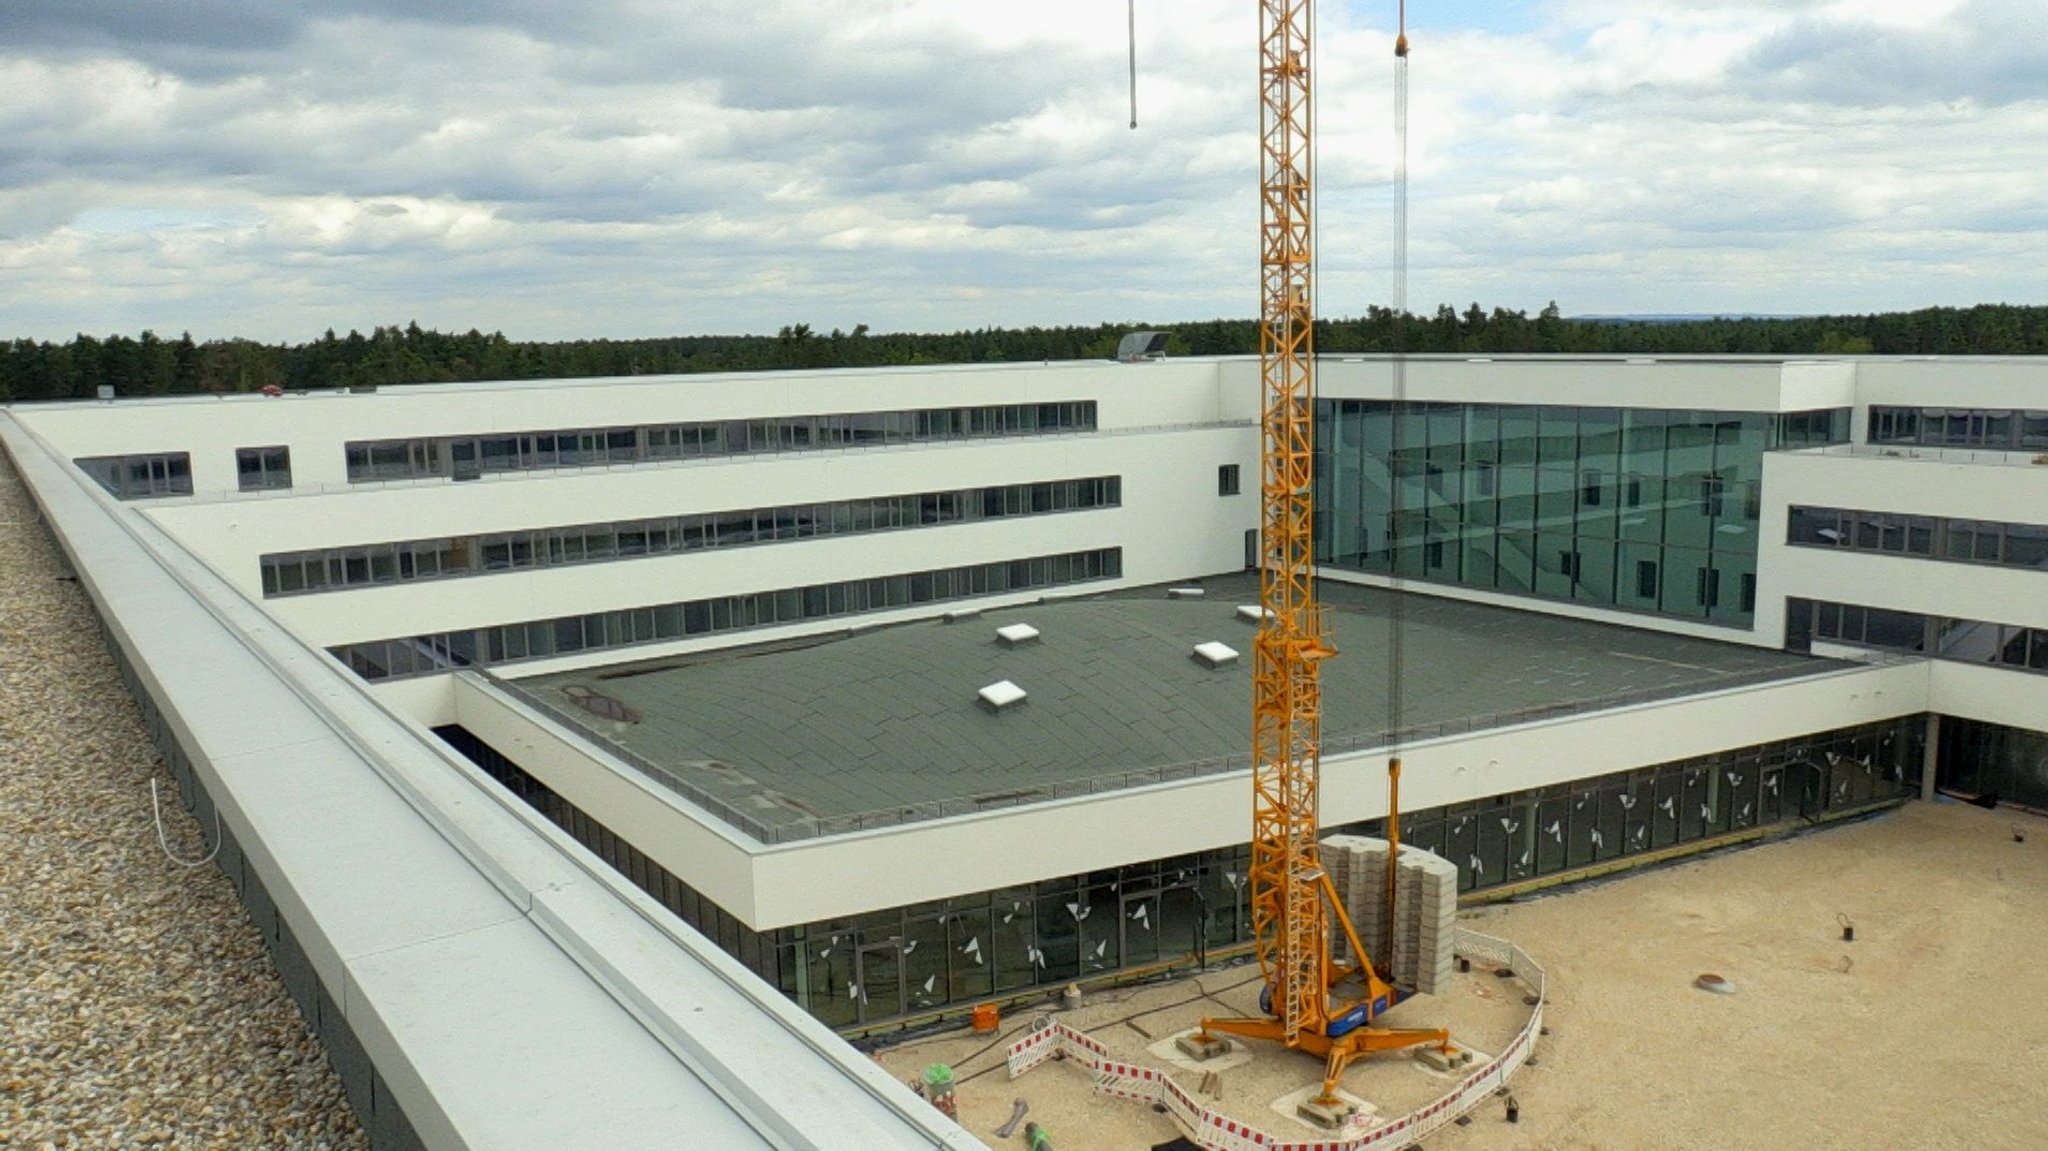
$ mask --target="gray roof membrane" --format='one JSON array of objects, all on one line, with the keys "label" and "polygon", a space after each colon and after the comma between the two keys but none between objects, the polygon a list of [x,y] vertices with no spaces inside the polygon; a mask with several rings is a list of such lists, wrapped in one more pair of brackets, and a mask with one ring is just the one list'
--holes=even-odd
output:
[{"label": "gray roof membrane", "polygon": [[[1255,575],[1236,573],[1169,585],[1204,589],[1201,598],[1169,598],[1165,585],[996,609],[953,622],[942,617],[803,640],[535,676],[516,685],[602,741],[625,749],[751,832],[781,839],[848,829],[869,813],[888,824],[1242,767],[1249,743],[1252,624],[1236,611],[1258,599]],[[1815,672],[1833,665],[1801,655],[1405,593],[1402,597],[1401,723],[1405,738],[1497,726],[1551,713],[1588,710]],[[1390,727],[1389,654],[1395,593],[1325,580],[1319,585],[1340,654],[1324,664],[1324,741],[1327,754],[1384,743]],[[979,689],[1004,679],[1026,690],[1027,700],[996,712],[977,700]],[[1214,669],[1193,657],[1195,645],[1218,641],[1242,653],[1237,663]],[[590,711],[590,695],[616,700],[641,717],[638,723],[611,720]],[[997,640],[996,628],[1015,622],[1039,628],[1040,638],[1013,647]]]}]

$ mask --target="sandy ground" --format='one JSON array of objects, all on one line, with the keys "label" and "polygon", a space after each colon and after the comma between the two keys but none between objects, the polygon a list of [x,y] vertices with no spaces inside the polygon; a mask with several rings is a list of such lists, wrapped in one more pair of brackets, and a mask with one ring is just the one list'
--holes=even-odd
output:
[{"label": "sandy ground", "polygon": [[[1425,1140],[1431,1151],[1517,1148],[2048,1148],[2048,877],[2048,821],[2000,811],[1917,803],[1878,819],[1460,916],[1467,927],[1514,940],[1547,967],[1550,1034],[1514,1082],[1521,1122],[1508,1125],[1498,1104],[1482,1104],[1469,1127],[1449,1127]],[[1000,1048],[970,1059],[987,1039],[955,1034],[884,1053],[882,1063],[905,1080],[927,1063],[958,1061],[962,1122],[996,1147],[1023,1145],[991,1134],[1021,1097],[1064,1151],[1133,1151],[1173,1137],[1173,1123],[1142,1106],[1093,1098],[1078,1067],[1051,1063],[1013,1082],[1000,1069]],[[1206,1011],[1243,1010],[1254,988],[1244,967],[1165,987],[1104,993],[1065,1018],[1130,1056],[1160,1038]],[[1422,1026],[1437,1018],[1482,1052],[1519,1027],[1519,984],[1476,972],[1444,997],[1407,1004],[1390,1023]],[[1314,1061],[1273,1051],[1223,1073],[1227,1109],[1278,1134],[1308,1135],[1266,1105],[1320,1075]],[[1442,1091],[1447,1082],[1402,1058],[1352,1071],[1343,1085],[1393,1115]],[[1734,996],[1706,994],[1691,984],[1708,971],[1735,982]],[[1838,916],[1848,916],[1857,938],[1844,943]],[[1029,1021],[1022,1013],[1004,1021],[1006,1036]],[[1174,1071],[1191,1088],[1199,1073]]]}]

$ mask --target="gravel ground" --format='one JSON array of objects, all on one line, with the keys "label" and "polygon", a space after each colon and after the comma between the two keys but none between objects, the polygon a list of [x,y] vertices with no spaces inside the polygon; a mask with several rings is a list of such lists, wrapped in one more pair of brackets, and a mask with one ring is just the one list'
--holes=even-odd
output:
[{"label": "gravel ground", "polygon": [[168,861],[152,826],[149,780],[160,779],[169,847],[185,860],[205,857],[213,836],[187,816],[103,645],[89,601],[65,570],[10,466],[0,455],[0,1148],[368,1148],[339,1083],[283,987],[225,875],[211,865],[186,869]]}]

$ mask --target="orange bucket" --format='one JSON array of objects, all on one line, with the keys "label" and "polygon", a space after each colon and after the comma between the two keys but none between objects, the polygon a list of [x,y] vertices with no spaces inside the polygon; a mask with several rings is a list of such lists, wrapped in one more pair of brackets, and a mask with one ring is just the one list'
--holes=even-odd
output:
[{"label": "orange bucket", "polygon": [[985,1033],[997,1030],[1000,1023],[1000,1013],[996,1004],[984,1002],[973,1007],[971,1014],[971,1027],[973,1031]]}]

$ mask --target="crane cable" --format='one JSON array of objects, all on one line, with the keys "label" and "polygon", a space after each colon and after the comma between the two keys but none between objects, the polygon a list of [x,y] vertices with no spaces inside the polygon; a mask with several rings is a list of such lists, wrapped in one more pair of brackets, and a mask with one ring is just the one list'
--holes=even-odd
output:
[{"label": "crane cable", "polygon": [[1127,0],[1127,30],[1128,36],[1130,129],[1134,130],[1138,127],[1137,108],[1137,60],[1135,36],[1135,0]]},{"label": "crane cable", "polygon": [[[1395,165],[1394,174],[1395,216],[1391,306],[1389,508],[1387,548],[1390,597],[1387,678],[1387,700],[1390,810],[1387,829],[1391,847],[1386,878],[1383,954],[1391,956],[1396,929],[1394,913],[1399,835],[1397,800],[1404,718],[1403,673],[1405,662],[1405,593],[1401,558],[1408,549],[1402,507],[1406,419],[1406,331],[1408,299],[1408,179],[1409,47],[1405,31],[1405,0],[1401,0],[1399,29],[1395,46],[1396,62],[1394,104]],[[1417,555],[1426,561],[1426,530]]]},{"label": "crane cable", "polygon": [[1409,117],[1408,46],[1405,31],[1405,0],[1402,2],[1402,27],[1396,42],[1394,122],[1396,148],[1394,177],[1395,217],[1392,292],[1391,404],[1392,416],[1390,470],[1390,529],[1394,535],[1389,552],[1392,595],[1388,673],[1388,709],[1392,752],[1398,755],[1404,718],[1400,686],[1404,652],[1403,582],[1399,555],[1408,543],[1401,523],[1406,421],[1406,328],[1408,298],[1408,121]]}]

